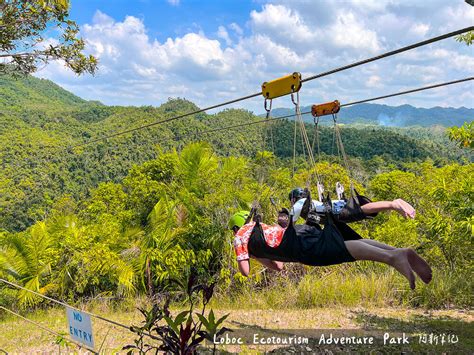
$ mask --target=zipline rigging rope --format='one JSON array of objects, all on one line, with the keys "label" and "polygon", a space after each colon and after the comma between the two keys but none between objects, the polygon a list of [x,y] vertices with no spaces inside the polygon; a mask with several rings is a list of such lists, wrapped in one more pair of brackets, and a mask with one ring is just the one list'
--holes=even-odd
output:
[{"label": "zipline rigging rope", "polygon": [[321,160],[320,151],[319,130],[319,126],[318,128],[320,116],[316,117],[314,117],[314,121],[315,127],[313,135],[312,149],[314,152],[314,146],[316,142],[317,144],[317,148],[318,160],[318,164]]},{"label": "zipline rigging rope", "polygon": [[[378,60],[432,43],[470,31],[474,30],[474,26],[470,26],[462,29],[439,36],[391,51],[384,53],[380,55],[333,69],[301,80],[301,82],[305,82],[326,76],[355,67]],[[256,97],[261,95],[261,92],[249,95],[194,111],[158,121],[134,128],[112,134],[68,147],[70,149],[83,146],[136,131],[164,123],[169,122],[206,111],[224,106]]]},{"label": "zipline rigging rope", "polygon": [[338,151],[338,155],[342,157],[342,161],[346,170],[348,174],[350,187],[351,191],[351,196],[355,195],[353,183],[352,170],[350,167],[349,161],[346,153],[342,139],[341,130],[340,132],[339,126],[337,122],[337,113],[333,114],[332,114],[334,125],[334,132],[336,140]]},{"label": "zipline rigging rope", "polygon": [[[296,92],[296,102],[293,94],[291,95],[292,101],[295,106],[295,130],[297,121],[299,123],[303,146],[303,155],[305,151],[305,148],[308,153],[309,165],[310,169],[313,169],[308,176],[306,183],[306,187],[309,187],[310,182],[314,173],[317,177],[318,181],[321,181],[321,177],[318,172],[315,168],[315,162],[313,152],[313,147],[310,143],[306,130],[305,124],[303,120],[301,111],[300,107],[299,92]],[[295,172],[295,162],[296,150],[296,146],[294,143],[293,160],[293,175]]]},{"label": "zipline rigging rope", "polygon": [[[373,57],[302,79],[302,83],[326,76],[404,52],[470,31],[474,30],[474,25],[466,28],[462,29],[439,36]],[[142,126],[115,133],[79,144],[68,147],[73,148],[84,146],[104,140],[140,130],[186,117],[203,112],[259,96],[261,93],[259,92],[187,113],[147,124]],[[406,94],[464,82],[474,79],[472,76],[464,79],[443,83],[372,98],[339,105],[344,107]],[[43,298],[69,308],[74,309],[109,323],[130,330],[129,326],[117,322],[109,319],[77,308],[47,296],[0,278],[1,281],[12,286],[32,293]],[[313,146],[311,146],[304,126],[304,122],[301,116],[312,112],[301,112],[299,105],[299,96],[297,92],[298,101],[295,103],[296,109],[296,116],[295,120],[300,124],[303,144],[308,152],[308,157],[314,166]],[[295,115],[289,115],[269,118],[269,112],[266,119],[243,124],[229,126],[200,132],[196,134],[202,134],[262,123],[293,117]],[[58,336],[62,335],[46,327],[0,305],[0,308],[35,325],[40,328]],[[342,149],[343,162],[348,166],[347,158],[342,143],[338,126],[334,117],[335,128],[338,150]],[[73,340],[69,339],[73,343],[93,351],[84,345]],[[296,129],[295,131],[295,143],[296,141]],[[273,145],[273,135],[272,137],[272,147]]]}]

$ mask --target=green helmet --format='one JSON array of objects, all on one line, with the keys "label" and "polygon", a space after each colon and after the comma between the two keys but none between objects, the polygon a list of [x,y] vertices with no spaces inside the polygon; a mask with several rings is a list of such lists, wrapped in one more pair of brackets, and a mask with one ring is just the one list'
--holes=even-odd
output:
[{"label": "green helmet", "polygon": [[239,228],[241,228],[244,224],[250,213],[249,211],[240,211],[236,213],[230,218],[228,225],[229,227],[229,229],[233,229],[236,225]]}]

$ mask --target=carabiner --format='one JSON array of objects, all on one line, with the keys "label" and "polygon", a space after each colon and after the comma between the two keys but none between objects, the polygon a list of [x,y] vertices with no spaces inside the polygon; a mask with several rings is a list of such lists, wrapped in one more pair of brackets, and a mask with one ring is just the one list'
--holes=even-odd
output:
[{"label": "carabiner", "polygon": [[296,103],[294,97],[294,92],[291,93],[291,98],[292,102],[295,106],[299,106],[299,92],[296,92],[296,96],[297,98]]},{"label": "carabiner", "polygon": [[[272,109],[272,99],[265,98],[264,104],[264,108],[267,113],[266,115],[266,119],[268,119],[270,115],[270,113]],[[267,104],[267,103],[269,100],[269,108]]]}]

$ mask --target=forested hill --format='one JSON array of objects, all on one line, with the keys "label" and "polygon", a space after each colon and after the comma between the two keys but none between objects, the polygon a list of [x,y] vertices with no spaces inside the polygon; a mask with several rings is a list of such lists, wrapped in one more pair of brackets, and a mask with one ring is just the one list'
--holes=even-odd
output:
[{"label": "forested hill", "polygon": [[[418,108],[409,105],[393,106],[365,103],[357,105],[345,107],[339,111],[338,118],[341,123],[367,123],[385,126],[401,127],[416,126],[428,127],[435,125],[440,125],[445,127],[454,126],[462,126],[464,122],[474,120],[474,109],[464,107],[456,108],[449,107]],[[291,115],[295,109],[277,108],[272,111],[272,115],[277,116],[282,116]],[[311,106],[303,107],[301,112],[307,112],[311,111]],[[307,121],[312,120],[311,116],[306,116]]]},{"label": "forested hill", "polygon": [[66,109],[84,104],[86,101],[65,90],[49,80],[35,78],[31,76],[15,80],[12,78],[4,75],[0,77],[0,110],[23,110],[27,108],[50,108],[48,109],[59,108]]},{"label": "forested hill", "polygon": [[[66,194],[79,201],[88,196],[90,189],[105,181],[120,182],[133,166],[155,158],[163,151],[175,149],[179,150],[185,145],[194,141],[207,141],[217,154],[224,156],[242,156],[252,157],[262,149],[273,150],[280,159],[279,164],[288,165],[293,155],[293,123],[288,121],[276,122],[272,125],[273,148],[265,139],[261,125],[253,125],[232,130],[227,129],[216,132],[195,134],[205,130],[254,121],[261,119],[245,109],[228,109],[212,115],[202,113],[75,149],[68,147],[116,132],[158,121],[195,110],[197,106],[187,100],[173,99],[158,107],[128,107],[108,106],[78,98],[50,81],[29,77],[17,80],[3,76],[0,80],[0,229],[19,231],[44,218],[57,200]],[[342,129],[342,137],[346,146],[346,152],[359,168],[371,175],[389,163],[393,167],[401,167],[407,162],[431,159],[439,166],[451,161],[464,161],[471,158],[450,143],[443,130],[420,129],[416,130],[384,129],[373,126],[350,127],[345,125]],[[329,156],[336,153],[333,142],[333,131],[324,126],[321,131],[321,149],[323,154]],[[303,161],[302,143],[298,139],[297,149]],[[313,139],[313,127],[308,125],[309,139]]]}]

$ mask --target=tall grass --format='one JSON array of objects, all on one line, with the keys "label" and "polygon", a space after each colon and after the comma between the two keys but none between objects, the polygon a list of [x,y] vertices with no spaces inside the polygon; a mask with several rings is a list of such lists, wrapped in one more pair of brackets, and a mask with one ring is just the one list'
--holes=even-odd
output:
[{"label": "tall grass", "polygon": [[298,309],[341,306],[346,307],[390,307],[394,306],[419,307],[433,309],[456,308],[467,308],[472,307],[472,282],[461,273],[450,272],[442,269],[435,269],[432,282],[427,286],[417,278],[416,289],[412,292],[405,278],[398,274],[394,269],[382,265],[366,262],[348,266],[342,265],[309,272],[299,278],[292,278],[272,272],[266,278],[266,285],[249,281],[238,290],[234,289],[219,293],[213,303],[213,307],[220,308],[275,309]]}]

